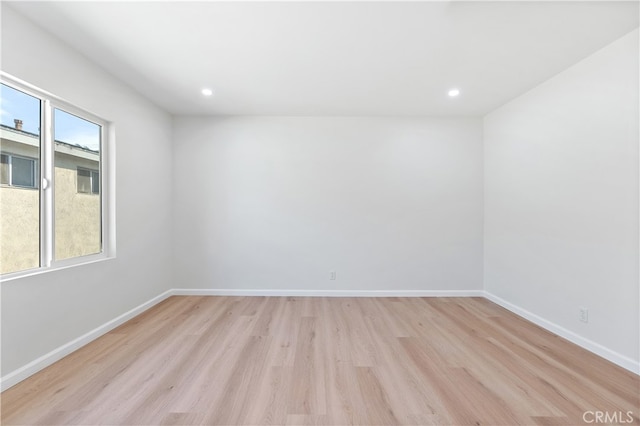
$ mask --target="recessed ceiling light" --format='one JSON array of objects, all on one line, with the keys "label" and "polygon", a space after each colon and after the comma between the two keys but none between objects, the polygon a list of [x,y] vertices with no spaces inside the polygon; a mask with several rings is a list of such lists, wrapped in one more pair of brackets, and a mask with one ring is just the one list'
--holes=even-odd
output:
[{"label": "recessed ceiling light", "polygon": [[201,91],[202,95],[207,96],[212,96],[213,94],[213,90],[208,88],[203,88]]},{"label": "recessed ceiling light", "polygon": [[456,88],[453,88],[448,91],[448,95],[451,97],[455,97],[459,95],[460,94],[460,90]]}]

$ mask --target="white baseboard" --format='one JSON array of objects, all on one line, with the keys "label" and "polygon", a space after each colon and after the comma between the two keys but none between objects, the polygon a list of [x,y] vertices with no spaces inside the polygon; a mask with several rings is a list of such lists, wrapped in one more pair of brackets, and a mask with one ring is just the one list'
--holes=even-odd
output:
[{"label": "white baseboard", "polygon": [[285,289],[272,290],[270,289],[173,289],[173,295],[188,296],[263,296],[284,297],[288,296],[305,297],[484,297],[484,291],[480,290],[307,290]]},{"label": "white baseboard", "polygon": [[48,353],[0,378],[0,392],[5,390],[43,369],[98,338],[164,300],[172,295],[172,289],[165,292],[142,304],[75,339],[55,349]]},{"label": "white baseboard", "polygon": [[484,296],[489,300],[541,327],[573,343],[634,373],[640,375],[640,365],[637,361],[616,352],[604,346],[583,337],[569,330],[524,309],[486,291]]},{"label": "white baseboard", "polygon": [[129,311],[62,346],[15,370],[0,378],[0,392],[5,390],[43,369],[129,320],[173,295],[182,296],[188,295],[201,296],[265,296],[328,297],[484,297],[520,316],[604,358],[636,374],[640,374],[640,364],[634,360],[613,351],[599,344],[589,340],[502,299],[490,293],[480,290],[382,290],[301,290],[285,289],[275,290],[253,289],[171,289],[134,308]]}]

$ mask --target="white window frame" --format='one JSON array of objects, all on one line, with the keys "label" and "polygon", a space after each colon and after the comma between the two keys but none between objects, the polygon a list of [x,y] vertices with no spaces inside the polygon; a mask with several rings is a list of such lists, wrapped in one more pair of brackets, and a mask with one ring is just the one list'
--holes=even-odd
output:
[{"label": "white window frame", "polygon": [[[39,183],[37,189],[40,193],[40,267],[0,275],[2,282],[24,277],[115,258],[115,131],[113,123],[74,105],[48,92],[34,86],[0,70],[0,83],[40,99],[41,103],[40,157],[36,164],[40,166]],[[58,109],[94,123],[101,127],[101,140],[99,168],[98,172],[100,193],[95,195],[100,196],[101,208],[101,252],[62,260],[55,260],[55,208],[54,203],[55,147],[53,113],[54,109]]]}]

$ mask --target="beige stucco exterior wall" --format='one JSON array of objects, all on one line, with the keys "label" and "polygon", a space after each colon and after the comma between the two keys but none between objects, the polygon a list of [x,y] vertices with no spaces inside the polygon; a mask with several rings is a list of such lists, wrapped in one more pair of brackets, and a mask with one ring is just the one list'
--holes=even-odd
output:
[{"label": "beige stucco exterior wall", "polygon": [[[55,259],[57,260],[97,253],[101,250],[101,214],[100,195],[77,193],[77,167],[93,170],[99,170],[98,155],[80,149],[74,150],[56,145],[54,178],[55,192],[54,196],[55,224]],[[1,185],[0,193],[0,273],[21,271],[39,266],[40,203],[38,189],[21,188]],[[2,153],[20,155],[25,157],[38,158],[37,138],[30,144],[4,137],[0,139],[0,149]],[[94,157],[94,160],[85,157]]]},{"label": "beige stucco exterior wall", "polygon": [[27,189],[1,186],[0,191],[0,272],[4,273],[35,268],[39,266],[39,215],[39,191],[35,189]]}]

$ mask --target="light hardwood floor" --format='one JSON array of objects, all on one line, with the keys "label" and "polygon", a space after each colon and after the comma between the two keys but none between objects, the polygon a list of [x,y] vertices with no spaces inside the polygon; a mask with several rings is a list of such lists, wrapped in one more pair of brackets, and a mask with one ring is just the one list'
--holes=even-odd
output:
[{"label": "light hardwood floor", "polygon": [[[640,378],[550,333],[482,298],[354,298],[172,297],[2,394],[2,424],[225,425],[386,425],[584,424],[584,411],[605,412],[628,425],[627,411],[639,425]],[[595,420],[594,414],[587,414],[586,420]]]}]

